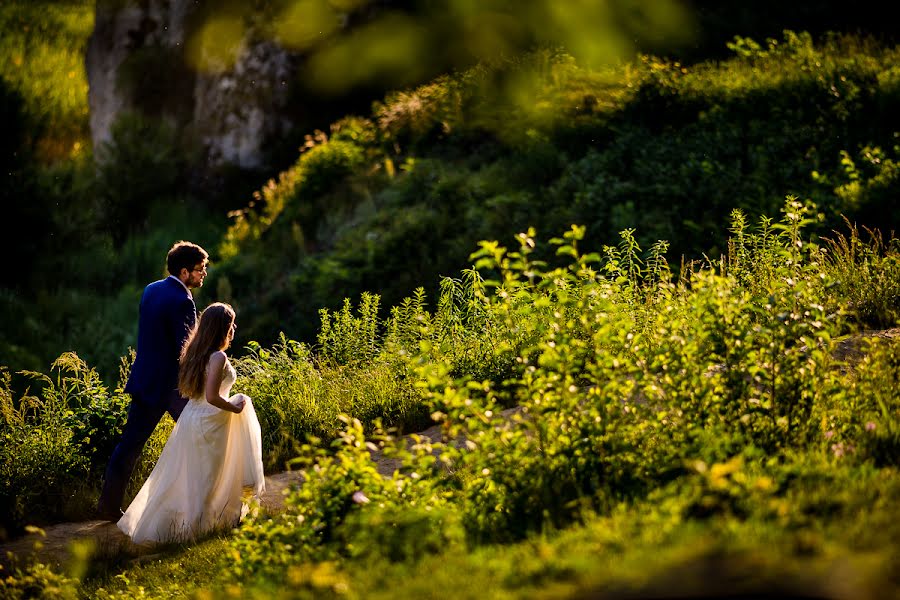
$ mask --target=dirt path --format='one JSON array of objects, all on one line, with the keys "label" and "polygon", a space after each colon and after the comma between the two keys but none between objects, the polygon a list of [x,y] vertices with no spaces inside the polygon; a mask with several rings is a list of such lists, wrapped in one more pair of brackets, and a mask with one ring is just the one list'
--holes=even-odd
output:
[{"label": "dirt path", "polygon": [[[131,543],[115,524],[107,521],[91,520],[92,521],[61,523],[48,526],[40,532],[31,533],[0,545],[0,566],[8,566],[12,560],[27,560],[34,557],[42,563],[65,567],[72,555],[74,543],[91,540],[100,554],[123,554],[140,559],[154,553],[153,546],[139,546]],[[284,505],[284,496],[287,490],[301,480],[300,473],[288,471],[265,477],[266,489],[260,499],[261,507],[271,512],[278,512]],[[397,460],[382,457],[379,452],[374,452],[372,457],[381,475],[389,477],[399,465]],[[434,441],[439,441],[441,437],[439,425],[418,433]],[[0,577],[4,571],[0,568]]]}]

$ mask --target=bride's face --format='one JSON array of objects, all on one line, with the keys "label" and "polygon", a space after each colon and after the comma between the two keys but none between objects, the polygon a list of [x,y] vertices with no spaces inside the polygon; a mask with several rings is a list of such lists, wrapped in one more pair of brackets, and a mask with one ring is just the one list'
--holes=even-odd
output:
[{"label": "bride's face", "polygon": [[235,334],[236,328],[236,322],[232,321],[226,336],[225,344],[225,348],[228,348],[233,340]]}]

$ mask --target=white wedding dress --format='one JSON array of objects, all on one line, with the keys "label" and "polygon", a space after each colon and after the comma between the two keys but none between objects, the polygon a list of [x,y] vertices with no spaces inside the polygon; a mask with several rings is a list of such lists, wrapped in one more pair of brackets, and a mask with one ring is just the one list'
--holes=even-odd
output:
[{"label": "white wedding dress", "polygon": [[[189,400],[175,426],[152,472],[117,525],[134,543],[187,541],[213,529],[233,527],[246,515],[250,498],[243,498],[244,487],[249,486],[249,496],[256,499],[265,490],[261,446],[261,429],[253,406],[249,398],[240,414],[220,410],[201,397]],[[227,360],[219,394],[226,399],[236,379],[236,372]]]}]

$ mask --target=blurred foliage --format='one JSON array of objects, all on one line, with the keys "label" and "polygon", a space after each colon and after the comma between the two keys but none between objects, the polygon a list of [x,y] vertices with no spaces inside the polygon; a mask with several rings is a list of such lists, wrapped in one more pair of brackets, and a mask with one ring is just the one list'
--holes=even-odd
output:
[{"label": "blurred foliage", "polygon": [[174,126],[166,121],[155,121],[138,113],[121,115],[112,128],[110,141],[97,150],[98,171],[96,184],[99,197],[98,216],[102,228],[112,232],[114,241],[118,246],[134,234],[136,229],[143,229],[151,207],[163,198],[169,203],[183,185],[180,176],[183,172],[183,158],[179,156]]},{"label": "blurred foliage", "polygon": [[311,87],[320,93],[333,94],[377,82],[383,90],[415,84],[435,74],[516,55],[537,45],[565,45],[581,60],[590,65],[606,64],[631,55],[640,42],[671,48],[691,41],[693,26],[690,12],[677,0],[660,0],[648,5],[618,0],[575,0],[564,3],[541,0],[523,5],[502,0],[492,0],[475,3],[462,0],[439,2],[376,2],[369,0],[267,0],[251,3],[217,3],[200,10],[206,13],[188,45],[189,61],[199,70],[218,72],[233,67],[245,40],[254,37],[270,38],[285,46],[303,52],[305,58],[305,77]]},{"label": "blurred foliage", "polygon": [[50,0],[36,0],[32,2],[4,2],[0,7],[0,30],[4,31],[0,43],[0,79],[23,98],[24,128],[28,136],[27,144],[43,162],[76,155],[90,147],[88,126],[87,81],[84,62],[86,43],[93,26],[94,4],[92,0],[61,2]]}]

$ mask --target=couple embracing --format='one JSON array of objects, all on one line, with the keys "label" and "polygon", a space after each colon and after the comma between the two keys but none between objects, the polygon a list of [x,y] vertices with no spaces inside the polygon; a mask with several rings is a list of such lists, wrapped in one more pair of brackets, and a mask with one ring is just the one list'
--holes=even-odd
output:
[{"label": "couple embracing", "polygon": [[[212,529],[234,526],[249,510],[244,498],[245,486],[257,499],[264,489],[260,426],[250,398],[243,394],[229,395],[237,375],[225,352],[233,339],[236,327],[234,310],[226,303],[213,303],[198,317],[190,290],[202,286],[207,273],[208,255],[198,244],[177,241],[167,254],[168,277],[147,285],[140,302],[137,353],[125,390],[132,398],[122,436],[109,461],[98,505],[99,517],[113,522],[136,543],[186,541]],[[166,411],[177,422],[153,470],[123,515],[121,507],[131,474],[145,444]]]}]

